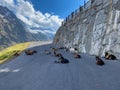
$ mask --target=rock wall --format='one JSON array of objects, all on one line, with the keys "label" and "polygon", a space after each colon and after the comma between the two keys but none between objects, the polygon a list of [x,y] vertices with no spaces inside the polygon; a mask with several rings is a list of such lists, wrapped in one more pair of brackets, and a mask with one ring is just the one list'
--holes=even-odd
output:
[{"label": "rock wall", "polygon": [[120,0],[92,0],[90,1],[82,7],[79,8],[77,13],[72,13],[71,16],[67,17],[65,21],[63,21],[62,25],[57,32],[53,41],[53,43],[59,45],[68,47],[74,47],[78,48],[81,53],[85,53],[89,54],[94,55],[104,56],[104,52],[108,51],[109,52],[117,56],[118,59],[120,59]]}]

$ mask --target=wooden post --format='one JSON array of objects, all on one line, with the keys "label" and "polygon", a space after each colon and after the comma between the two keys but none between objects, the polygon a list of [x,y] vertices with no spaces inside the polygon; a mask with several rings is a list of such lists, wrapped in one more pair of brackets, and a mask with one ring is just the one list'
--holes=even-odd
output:
[{"label": "wooden post", "polygon": [[91,4],[93,4],[95,0],[90,0],[91,2]]},{"label": "wooden post", "polygon": [[84,10],[86,7],[86,2],[84,0]]}]

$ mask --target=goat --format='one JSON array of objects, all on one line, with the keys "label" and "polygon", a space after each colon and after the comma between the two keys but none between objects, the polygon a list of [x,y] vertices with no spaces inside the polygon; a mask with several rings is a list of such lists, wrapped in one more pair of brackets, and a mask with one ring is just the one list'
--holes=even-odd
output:
[{"label": "goat", "polygon": [[15,56],[19,56],[20,55],[17,51],[14,55]]},{"label": "goat", "polygon": [[80,55],[76,53],[74,53],[74,58],[81,58],[81,55]]},{"label": "goat", "polygon": [[37,51],[31,50],[25,50],[26,55],[34,55],[32,54],[37,53]]},{"label": "goat", "polygon": [[96,64],[101,66],[105,64],[102,60],[103,59],[100,59],[97,55],[96,57]]},{"label": "goat", "polygon": [[105,59],[111,60],[115,60],[116,58],[117,57],[113,55],[108,53],[109,52],[105,52]]},{"label": "goat", "polygon": [[62,55],[57,62],[56,60],[55,63],[60,63],[65,64],[69,63],[69,60],[65,59]]},{"label": "goat", "polygon": [[63,56],[62,55],[61,53],[56,53],[58,52],[54,51],[54,56],[59,57]]}]

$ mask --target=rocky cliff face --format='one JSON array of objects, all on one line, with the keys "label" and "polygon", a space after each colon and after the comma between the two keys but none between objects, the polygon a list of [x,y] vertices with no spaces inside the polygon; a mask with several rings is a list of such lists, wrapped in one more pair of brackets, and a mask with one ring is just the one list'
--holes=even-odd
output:
[{"label": "rocky cliff face", "polygon": [[28,40],[27,37],[26,32],[24,27],[20,21],[21,20],[18,20],[16,16],[10,11],[6,8],[1,6],[0,7],[0,47],[5,47],[14,43],[16,43],[23,42]]},{"label": "rocky cliff face", "polygon": [[89,54],[94,55],[104,56],[104,52],[107,51],[114,54],[115,55],[120,59],[120,0],[92,0],[90,1],[82,7],[81,7],[75,12],[74,12],[68,17],[66,19],[63,23],[62,25],[57,32],[54,39],[53,43],[56,44],[63,46],[70,47],[77,47],[81,53],[85,53]]},{"label": "rocky cliff face", "polygon": [[0,50],[3,48],[13,44],[18,43],[30,41],[46,40],[47,40],[47,36],[43,35],[45,34],[39,33],[35,34],[30,32],[28,32],[30,31],[26,29],[24,23],[17,18],[8,8],[0,6]]}]

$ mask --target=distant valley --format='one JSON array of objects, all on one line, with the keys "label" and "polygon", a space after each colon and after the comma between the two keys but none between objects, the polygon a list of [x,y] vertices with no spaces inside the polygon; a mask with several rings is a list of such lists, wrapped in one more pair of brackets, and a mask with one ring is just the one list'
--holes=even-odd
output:
[{"label": "distant valley", "polygon": [[34,33],[29,31],[26,27],[24,23],[15,16],[13,12],[11,12],[8,8],[1,6],[0,7],[0,50],[1,50],[6,47],[16,43],[18,43],[32,41],[41,41],[52,40],[54,36],[54,34],[51,34],[47,35],[47,33],[45,34],[41,32]]}]

